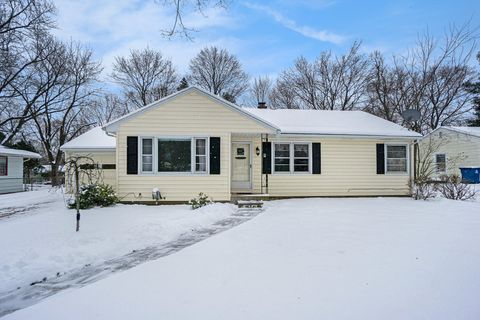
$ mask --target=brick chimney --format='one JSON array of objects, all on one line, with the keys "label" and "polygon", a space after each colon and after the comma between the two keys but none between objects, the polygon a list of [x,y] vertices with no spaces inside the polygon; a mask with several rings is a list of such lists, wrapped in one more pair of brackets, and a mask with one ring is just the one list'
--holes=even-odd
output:
[{"label": "brick chimney", "polygon": [[258,102],[258,107],[256,108],[261,109],[267,109],[267,107],[266,102]]}]

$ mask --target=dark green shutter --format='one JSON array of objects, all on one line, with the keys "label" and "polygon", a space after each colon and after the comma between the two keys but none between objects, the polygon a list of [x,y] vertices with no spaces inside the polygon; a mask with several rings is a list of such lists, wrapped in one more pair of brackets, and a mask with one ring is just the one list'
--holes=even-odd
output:
[{"label": "dark green shutter", "polygon": [[272,169],[271,166],[271,142],[262,142],[262,174],[271,174]]},{"label": "dark green shutter", "polygon": [[220,137],[210,137],[210,174],[220,174]]},{"label": "dark green shutter", "polygon": [[134,136],[128,136],[127,139],[127,174],[138,174],[138,137]]},{"label": "dark green shutter", "polygon": [[384,144],[376,144],[376,164],[377,174],[384,174],[385,172],[385,149]]},{"label": "dark green shutter", "polygon": [[312,173],[315,174],[321,174],[321,143],[312,143]]}]

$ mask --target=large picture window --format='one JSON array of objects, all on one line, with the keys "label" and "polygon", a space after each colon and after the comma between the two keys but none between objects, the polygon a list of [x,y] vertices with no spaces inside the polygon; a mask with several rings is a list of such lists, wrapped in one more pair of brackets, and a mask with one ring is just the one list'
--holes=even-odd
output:
[{"label": "large picture window", "polygon": [[192,172],[191,161],[191,139],[185,140],[168,140],[158,139],[158,172]]},{"label": "large picture window", "polygon": [[386,145],[386,164],[387,172],[396,173],[403,173],[407,172],[407,145]]},{"label": "large picture window", "polygon": [[0,156],[0,176],[7,176],[8,174],[8,160],[7,156]]},{"label": "large picture window", "polygon": [[274,172],[283,173],[281,172],[292,173],[306,173],[310,172],[310,144],[306,143],[274,143]]}]

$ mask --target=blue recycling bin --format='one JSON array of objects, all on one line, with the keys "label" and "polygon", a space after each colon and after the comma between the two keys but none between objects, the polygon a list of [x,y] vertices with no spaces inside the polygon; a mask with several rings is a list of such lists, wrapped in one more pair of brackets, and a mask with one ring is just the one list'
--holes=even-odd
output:
[{"label": "blue recycling bin", "polygon": [[476,184],[480,183],[480,167],[461,167],[460,170],[461,170],[462,180],[467,182]]}]

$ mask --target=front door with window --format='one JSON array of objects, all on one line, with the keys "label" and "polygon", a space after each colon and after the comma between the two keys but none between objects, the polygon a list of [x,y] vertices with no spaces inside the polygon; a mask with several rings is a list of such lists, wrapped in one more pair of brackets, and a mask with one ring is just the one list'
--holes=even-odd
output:
[{"label": "front door with window", "polygon": [[251,174],[250,151],[250,143],[232,143],[232,189],[251,189]]}]

